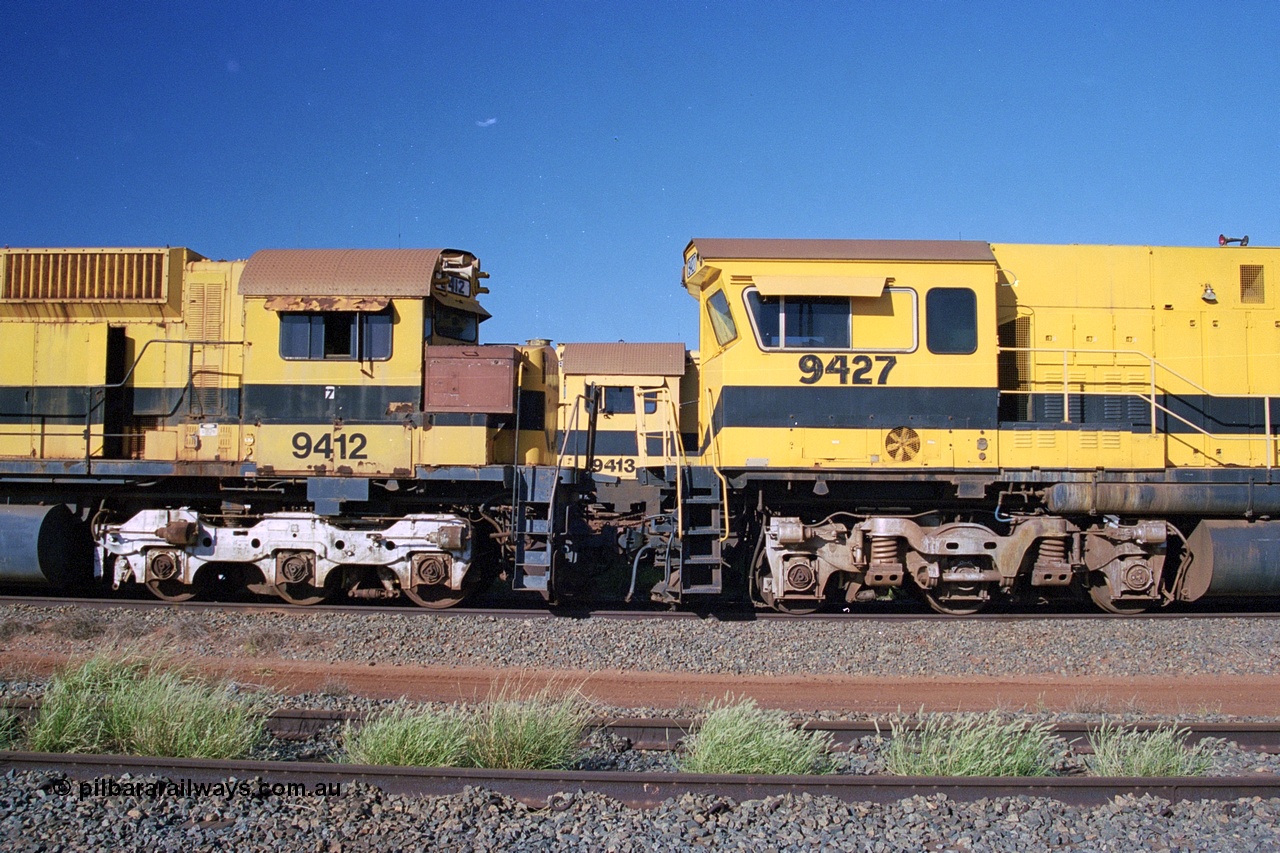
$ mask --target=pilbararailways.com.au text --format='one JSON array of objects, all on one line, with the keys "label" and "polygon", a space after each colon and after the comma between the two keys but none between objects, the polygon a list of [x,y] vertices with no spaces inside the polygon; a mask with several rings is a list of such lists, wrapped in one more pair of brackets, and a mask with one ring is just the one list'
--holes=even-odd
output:
[{"label": "pilbararailways.com.au text", "polygon": [[[201,782],[188,779],[176,781],[162,780],[118,780],[111,777],[77,782],[75,790],[80,798],[97,798],[119,796],[129,796],[152,799],[171,798],[213,798],[227,800],[254,797],[281,796],[332,797],[342,795],[342,784],[336,781],[300,782],[271,782],[260,780],[229,780],[214,782]],[[71,784],[68,780],[64,789],[56,793],[71,794]]]}]

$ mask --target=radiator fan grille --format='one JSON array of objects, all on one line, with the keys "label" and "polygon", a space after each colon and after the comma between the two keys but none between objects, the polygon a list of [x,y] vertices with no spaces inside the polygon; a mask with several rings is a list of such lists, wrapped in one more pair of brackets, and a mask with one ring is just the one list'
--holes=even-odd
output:
[{"label": "radiator fan grille", "polygon": [[908,462],[912,460],[918,455],[921,445],[919,435],[915,430],[908,427],[898,427],[891,430],[888,434],[885,441],[885,449],[888,456],[896,462]]}]

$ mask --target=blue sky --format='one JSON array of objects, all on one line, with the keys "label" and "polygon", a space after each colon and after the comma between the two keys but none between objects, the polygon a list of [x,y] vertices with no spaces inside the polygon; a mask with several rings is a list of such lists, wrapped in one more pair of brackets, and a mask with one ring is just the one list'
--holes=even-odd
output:
[{"label": "blue sky", "polygon": [[475,252],[491,275],[489,340],[680,340],[696,345],[695,306],[679,285],[682,250],[691,237],[957,238],[1007,242],[1210,244],[1221,230],[1259,244],[1280,245],[1279,3],[805,3],[518,3],[2,2],[0,17],[0,243],[16,246],[185,245],[213,258],[244,258],[260,247],[457,247]]}]

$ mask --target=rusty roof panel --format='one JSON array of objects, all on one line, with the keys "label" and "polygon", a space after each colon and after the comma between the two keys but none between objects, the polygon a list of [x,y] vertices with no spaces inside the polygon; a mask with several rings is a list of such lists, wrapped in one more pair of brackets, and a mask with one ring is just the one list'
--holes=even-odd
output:
[{"label": "rusty roof panel", "polygon": [[266,310],[281,312],[314,312],[337,311],[376,312],[385,309],[390,302],[388,297],[348,296],[275,296],[266,298]]},{"label": "rusty roof panel", "polygon": [[433,278],[444,249],[301,249],[297,250],[259,250],[249,258],[239,283],[240,293],[247,296],[339,296],[426,297],[431,295]]},{"label": "rusty roof panel", "polygon": [[711,259],[855,260],[888,261],[996,262],[989,244],[983,241],[915,240],[820,240],[798,239],[739,239],[709,238],[690,241],[704,261]]},{"label": "rusty roof panel", "polygon": [[568,375],[623,375],[682,376],[685,371],[685,348],[683,343],[575,343],[563,345],[563,370]]}]

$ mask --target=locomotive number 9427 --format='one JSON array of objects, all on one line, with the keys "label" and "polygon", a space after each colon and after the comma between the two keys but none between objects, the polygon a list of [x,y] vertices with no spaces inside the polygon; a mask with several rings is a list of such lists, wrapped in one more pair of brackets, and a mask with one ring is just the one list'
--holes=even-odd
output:
[{"label": "locomotive number 9427", "polygon": [[[859,385],[886,384],[890,373],[898,360],[894,355],[879,355],[874,357],[866,355],[834,355],[824,364],[823,357],[816,354],[805,354],[798,360],[798,367],[802,375],[799,381],[803,384],[815,384],[826,375],[838,377],[839,384]],[[877,363],[881,366],[873,378],[873,366]]]}]

